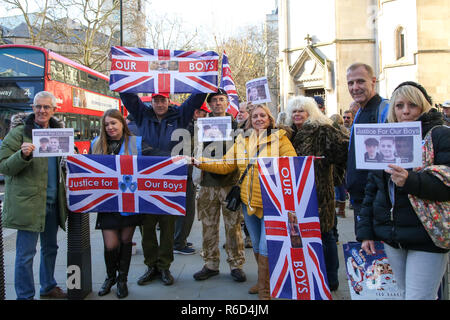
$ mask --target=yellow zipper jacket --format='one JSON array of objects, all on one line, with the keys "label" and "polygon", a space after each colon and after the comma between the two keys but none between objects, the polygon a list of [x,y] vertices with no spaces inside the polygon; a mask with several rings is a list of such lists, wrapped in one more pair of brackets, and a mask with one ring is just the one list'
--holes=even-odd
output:
[{"label": "yellow zipper jacket", "polygon": [[[203,158],[199,159],[201,163],[198,167],[202,170],[219,174],[228,174],[232,172],[237,168],[239,169],[239,178],[245,170],[251,158],[255,157],[257,150],[261,150],[257,158],[266,157],[282,157],[297,156],[297,155],[290,141],[286,135],[286,131],[281,129],[278,130],[274,129],[268,136],[264,133],[258,137],[254,131],[248,136],[239,135],[236,139],[235,144],[228,151],[222,161],[210,161],[214,159]],[[256,214],[261,219],[263,215],[263,206],[261,196],[259,176],[256,159],[252,159],[253,164],[250,168],[241,185],[241,200],[248,208],[248,215]]]}]

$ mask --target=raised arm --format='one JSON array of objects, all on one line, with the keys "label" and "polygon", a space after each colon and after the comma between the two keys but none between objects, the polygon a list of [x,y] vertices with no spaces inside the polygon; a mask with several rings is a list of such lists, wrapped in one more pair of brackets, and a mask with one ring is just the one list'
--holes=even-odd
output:
[{"label": "raised arm", "polygon": [[206,93],[194,93],[189,96],[189,97],[180,107],[179,106],[182,117],[182,126],[185,127],[189,124],[192,119],[195,109],[199,109],[201,107],[205,100],[207,95]]},{"label": "raised arm", "polygon": [[142,124],[143,117],[144,113],[147,109],[145,105],[141,100],[137,94],[133,93],[120,93],[120,97],[125,107],[128,111],[134,118],[137,125],[137,126],[141,126]]}]

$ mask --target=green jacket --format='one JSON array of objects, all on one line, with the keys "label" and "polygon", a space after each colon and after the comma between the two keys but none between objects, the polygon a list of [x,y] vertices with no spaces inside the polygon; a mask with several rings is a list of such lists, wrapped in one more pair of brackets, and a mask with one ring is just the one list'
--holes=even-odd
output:
[{"label": "green jacket", "polygon": [[[4,140],[0,148],[0,173],[4,174],[5,178],[5,194],[3,206],[2,222],[4,227],[14,229],[36,232],[43,232],[45,227],[46,205],[46,195],[48,175],[48,162],[47,158],[33,158],[26,160],[21,157],[21,146],[23,142],[32,142],[31,133],[34,121],[34,113],[26,117],[22,114],[22,118],[18,120],[14,118],[12,128]],[[59,224],[63,230],[66,230],[65,224],[67,219],[68,212],[66,201],[64,181],[60,165],[58,169],[59,182],[58,189]],[[54,117],[50,121],[50,128],[58,128],[63,126]],[[60,163],[60,157],[58,163]]]}]

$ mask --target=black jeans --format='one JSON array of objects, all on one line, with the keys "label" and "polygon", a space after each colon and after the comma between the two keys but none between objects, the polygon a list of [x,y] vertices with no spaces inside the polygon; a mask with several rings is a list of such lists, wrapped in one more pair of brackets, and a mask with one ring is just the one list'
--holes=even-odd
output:
[{"label": "black jeans", "polygon": [[328,231],[330,232],[321,233],[322,239],[322,244],[323,250],[326,269],[328,281],[329,286],[336,285],[338,282],[338,276],[339,262],[338,251],[335,237],[332,230]]},{"label": "black jeans", "polygon": [[355,236],[356,238],[357,230],[357,224],[360,219],[359,217],[362,206],[362,202],[358,201],[352,201],[353,208],[354,212],[354,230]]}]

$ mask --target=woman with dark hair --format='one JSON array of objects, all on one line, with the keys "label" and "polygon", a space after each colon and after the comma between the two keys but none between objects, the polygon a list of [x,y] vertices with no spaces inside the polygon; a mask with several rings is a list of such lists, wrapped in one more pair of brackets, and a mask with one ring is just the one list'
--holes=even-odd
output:
[{"label": "woman with dark hair", "polygon": [[450,193],[450,128],[443,126],[442,114],[432,107],[432,101],[423,87],[416,82],[403,82],[392,94],[388,114],[388,122],[400,122],[421,121],[422,133],[424,139],[422,167],[408,170],[394,164],[389,164],[386,170],[370,171],[359,221],[357,225],[357,240],[362,242],[362,248],[368,255],[375,252],[374,241],[382,241],[396,281],[406,300],[415,300],[436,299],[438,289],[448,263],[448,228],[442,239],[447,245],[443,245],[435,238],[443,229],[436,228],[431,231],[425,228],[422,220],[426,213],[436,221],[430,225],[436,226],[437,217],[442,216],[448,222]]},{"label": "woman with dark hair", "polygon": [[348,135],[335,128],[331,119],[324,115],[313,98],[302,96],[297,96],[289,100],[287,110],[288,118],[294,130],[295,135],[292,136],[291,140],[296,152],[300,156],[311,156],[324,157],[314,161],[315,180],[317,193],[322,241],[325,262],[329,287],[331,291],[337,290],[339,285],[338,276],[339,261],[335,235],[333,229],[336,222],[334,183],[337,178],[333,176],[333,172],[341,172],[341,180],[345,171],[348,149]]},{"label": "woman with dark hair", "polygon": [[[269,266],[263,214],[263,208],[257,162],[252,158],[259,157],[282,157],[297,156],[285,130],[276,128],[275,120],[271,113],[269,108],[263,105],[256,105],[251,109],[246,126],[247,132],[238,136],[233,146],[228,151],[223,160],[211,162],[206,158],[194,159],[194,164],[202,170],[222,174],[228,174],[238,168],[241,176],[251,161],[252,162],[241,184],[241,193],[242,209],[246,226],[249,231],[258,268],[258,284],[250,289],[248,293],[258,293],[260,299],[270,299]],[[217,225],[217,235],[219,230]]]},{"label": "woman with dark hair", "polygon": [[[125,298],[128,294],[127,279],[132,253],[132,240],[136,225],[142,225],[143,215],[123,215],[120,213],[108,213],[100,212],[97,214],[96,229],[101,229],[104,242],[104,255],[106,267],[107,277],[98,294],[101,296],[108,294],[112,286],[117,283],[117,290],[116,294],[118,298]],[[123,155],[141,155],[141,137],[133,136],[128,128],[125,119],[119,110],[115,109],[109,109],[104,114],[101,120],[101,128],[99,137],[92,142],[91,148],[92,154]]]}]

